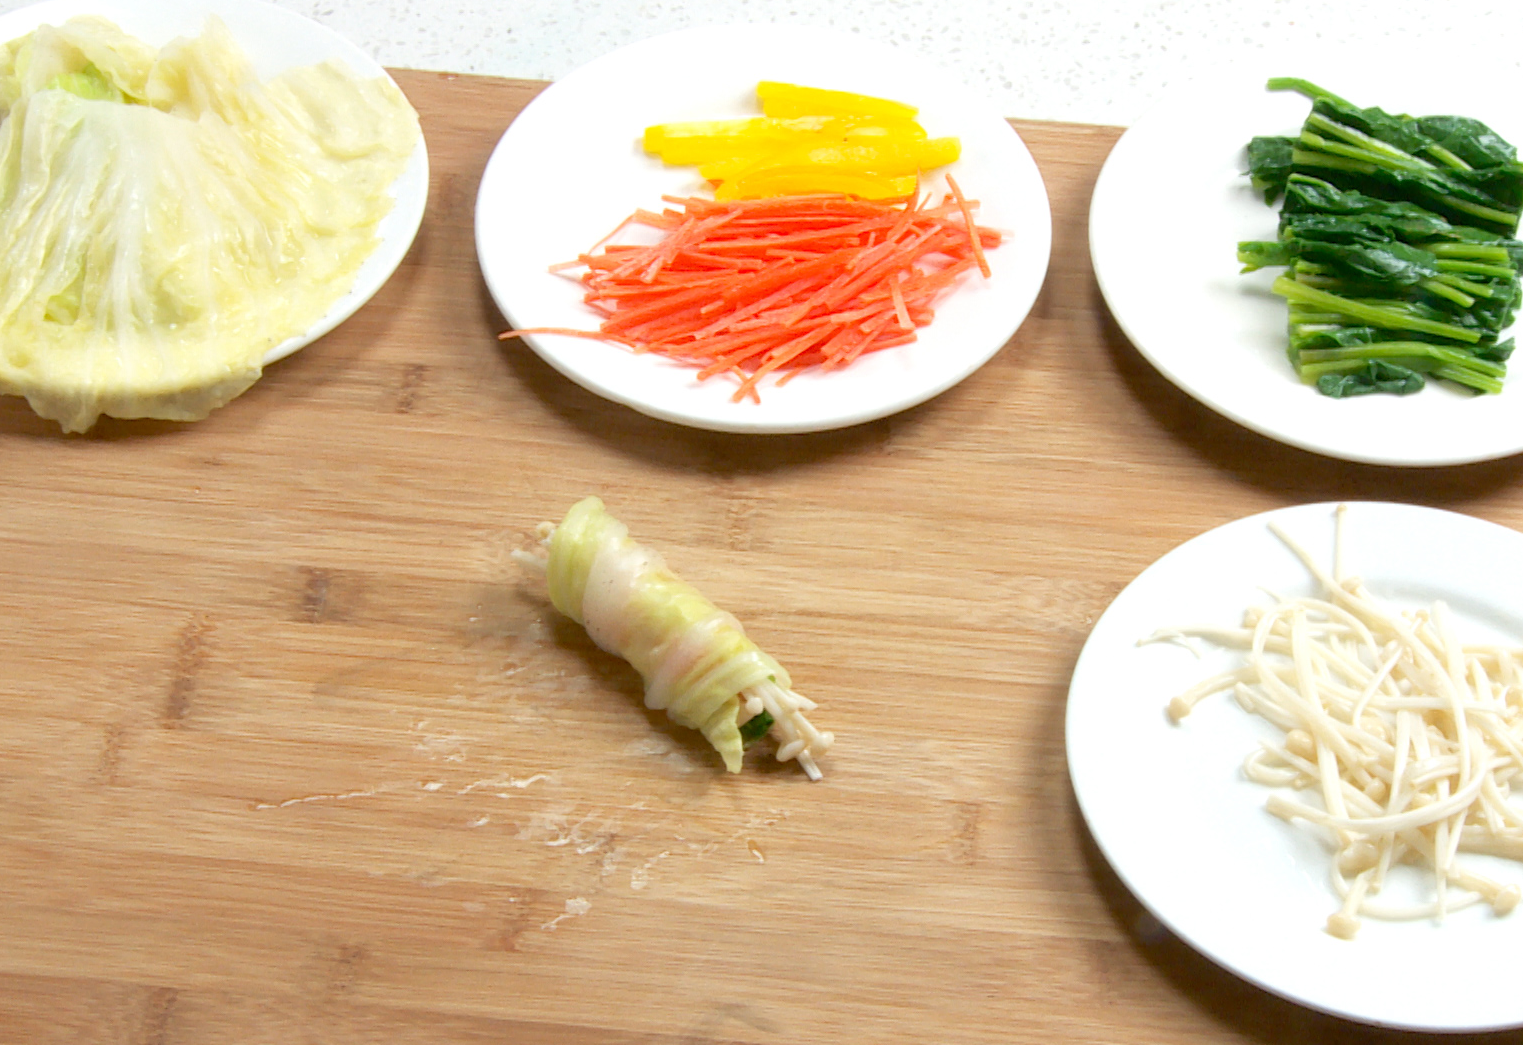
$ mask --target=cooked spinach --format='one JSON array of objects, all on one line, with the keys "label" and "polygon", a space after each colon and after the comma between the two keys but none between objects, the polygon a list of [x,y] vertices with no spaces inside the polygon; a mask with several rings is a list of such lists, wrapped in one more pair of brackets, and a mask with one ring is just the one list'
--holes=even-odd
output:
[{"label": "cooked spinach", "polygon": [[1378,393],[1406,395],[1422,389],[1430,376],[1479,392],[1499,392],[1514,342],[1499,340],[1523,299],[1518,273],[1523,263],[1523,245],[1515,237],[1523,207],[1523,169],[1512,146],[1480,121],[1460,116],[1413,117],[1355,105],[1303,79],[1275,78],[1267,89],[1296,91],[1313,102],[1298,137],[1256,137],[1247,145],[1248,176],[1269,205],[1283,197],[1276,240],[1239,242],[1238,259],[1245,272],[1268,267],[1286,268],[1271,288],[1289,301],[1289,357],[1303,380],[1333,398]]},{"label": "cooked spinach", "polygon": [[764,710],[738,726],[743,745],[749,746],[764,737],[773,725],[775,720],[771,713]]},{"label": "cooked spinach", "polygon": [[1282,192],[1293,168],[1294,139],[1281,137],[1257,137],[1251,140],[1247,148],[1250,176],[1255,187],[1264,193],[1266,203],[1271,205]]},{"label": "cooked spinach", "polygon": [[1322,394],[1335,398],[1341,398],[1374,393],[1405,395],[1421,390],[1426,384],[1422,375],[1399,365],[1377,360],[1368,362],[1357,370],[1340,373],[1325,373],[1316,380],[1317,388]]}]

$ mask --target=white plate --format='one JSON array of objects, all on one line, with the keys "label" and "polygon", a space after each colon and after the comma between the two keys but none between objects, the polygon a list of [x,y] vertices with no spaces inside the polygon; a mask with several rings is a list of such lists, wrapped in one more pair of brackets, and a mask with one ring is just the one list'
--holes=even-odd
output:
[{"label": "white plate", "polygon": [[581,302],[581,286],[546,269],[592,248],[636,208],[658,209],[663,194],[701,195],[707,187],[692,168],[670,168],[643,153],[638,141],[646,125],[677,120],[756,115],[755,85],[766,78],[891,97],[920,107],[920,120],[932,135],[960,137],[963,155],[952,170],[964,192],[980,201],[978,221],[1008,233],[1005,244],[989,253],[992,279],[967,278],[941,301],[934,322],[920,331],[917,343],[869,356],[832,375],[805,373],[781,388],[763,382],[760,404],[730,402],[735,386],[724,378],[697,382],[694,369],[597,341],[551,336],[526,337],[533,349],[563,374],[597,394],[656,417],[705,429],[771,433],[825,430],[872,420],[923,402],[967,377],[999,350],[1026,318],[1045,275],[1051,240],[1050,212],[1042,179],[1025,145],[990,103],[913,57],[850,35],[773,25],[694,28],[641,41],[595,60],[547,88],[508,126],[483,175],[476,211],[477,248],[485,280],[499,308],[515,328],[560,327],[596,330],[599,318]]},{"label": "white plate", "polygon": [[1465,78],[1410,75],[1411,66],[1397,63],[1367,72],[1318,72],[1316,62],[1296,68],[1284,62],[1267,71],[1239,70],[1177,88],[1120,138],[1097,179],[1090,214],[1090,251],[1102,292],[1123,332],[1162,374],[1199,401],[1254,431],[1304,449],[1348,460],[1393,465],[1444,465],[1497,458],[1523,451],[1523,381],[1512,375],[1499,395],[1476,398],[1436,383],[1410,397],[1375,395],[1334,401],[1300,382],[1286,358],[1286,303],[1268,290],[1279,268],[1242,275],[1235,256],[1238,240],[1275,238],[1279,208],[1267,206],[1246,178],[1245,146],[1253,136],[1297,134],[1311,103],[1295,92],[1268,92],[1263,85],[1270,74],[1303,76],[1357,104],[1423,115],[1454,112],[1484,120],[1510,141],[1523,146],[1523,111],[1505,85],[1488,92]]},{"label": "white plate", "polygon": [[[1191,684],[1239,662],[1239,654],[1202,645],[1200,658],[1178,644],[1137,642],[1165,626],[1239,625],[1244,609],[1269,602],[1261,588],[1291,597],[1318,590],[1302,566],[1266,526],[1271,518],[1330,570],[1335,504],[1315,504],[1261,514],[1224,525],[1175,548],[1137,577],[1104,612],[1083,649],[1072,678],[1065,725],[1070,774],[1081,809],[1101,850],[1133,894],[1178,935],[1225,968],[1292,1001],[1344,1017],[1387,1026],[1448,1031],[1492,1029],[1523,1024],[1523,992],[1518,991],[1516,958],[1523,945],[1523,911],[1498,919],[1483,904],[1452,914],[1446,923],[1364,921],[1354,941],[1335,940],[1322,927],[1339,905],[1328,876],[1329,851],[1307,825],[1282,822],[1263,808],[1272,790],[1246,780],[1239,765],[1258,742],[1279,732],[1222,694],[1207,699],[1177,726],[1165,716],[1166,703]],[[1345,519],[1346,570],[1364,578],[1375,596],[1407,608],[1445,599],[1459,618],[1462,635],[1517,645],[1523,637],[1523,534],[1470,517],[1426,508],[1380,503],[1354,503]],[[1466,857],[1474,868],[1506,882],[1523,882],[1523,864]]]},{"label": "white plate", "polygon": [[[291,11],[260,0],[46,0],[0,17],[0,41],[15,40],[43,24],[58,24],[74,16],[97,15],[109,19],[130,34],[154,46],[162,46],[174,38],[199,34],[208,16],[220,16],[263,80],[289,69],[340,58],[360,77],[388,76],[372,58],[329,29]],[[429,176],[426,146],[420,137],[416,150],[391,190],[396,203],[377,228],[380,242],[358,272],[353,286],[314,326],[267,351],[263,361],[267,365],[294,353],[335,328],[359,309],[385,284],[408,252],[419,228],[427,200]]]}]

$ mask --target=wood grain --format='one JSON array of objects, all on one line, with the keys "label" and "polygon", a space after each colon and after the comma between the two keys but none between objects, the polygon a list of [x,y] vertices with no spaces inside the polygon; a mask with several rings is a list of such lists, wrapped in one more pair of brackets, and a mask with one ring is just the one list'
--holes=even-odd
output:
[{"label": "wood grain", "polygon": [[[204,423],[104,423],[87,437],[63,437],[14,399],[0,402],[0,614],[0,1041],[213,1045],[256,1042],[518,1043],[881,1042],[1057,1043],[1395,1042],[1408,1036],[1345,1024],[1277,1000],[1223,972],[1164,932],[1120,885],[1087,836],[1066,779],[1062,721],[1068,676],[1089,629],[1111,598],[1143,567],[1188,537],[1249,512],[1311,500],[1370,497],[1439,505],[1523,528],[1517,461],[1411,472],[1334,462],[1266,441],[1199,406],[1151,370],[1110,321],[1086,258],[1088,194],[1118,129],[1017,122],[1046,178],[1055,220],[1052,270],[1029,321],[996,358],[963,384],[916,410],[840,433],[761,438],[688,431],[606,404],[494,335],[503,326],[476,269],[471,220],[476,182],[499,133],[542,84],[401,71],[397,78],[422,113],[434,171],[424,229],[398,273],[369,306]],[[508,552],[591,491],[785,662],[839,739],[819,786],[753,752],[746,775],[727,776],[701,740],[641,708],[638,678],[557,615]]]}]

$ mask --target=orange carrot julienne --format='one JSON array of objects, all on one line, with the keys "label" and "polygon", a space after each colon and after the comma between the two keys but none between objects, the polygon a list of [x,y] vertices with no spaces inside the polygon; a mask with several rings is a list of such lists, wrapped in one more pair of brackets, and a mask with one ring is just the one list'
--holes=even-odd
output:
[{"label": "orange carrot julienne", "polygon": [[984,252],[1000,245],[1000,233],[973,224],[973,204],[949,178],[950,197],[933,206],[928,200],[870,201],[830,194],[716,202],[699,198],[662,198],[670,206],[659,213],[639,209],[619,226],[645,225],[665,234],[652,246],[603,243],[574,262],[553,265],[554,272],[581,266],[585,302],[604,319],[596,332],[540,327],[502,333],[503,340],[528,334],[565,335],[610,341],[639,353],[652,352],[697,369],[700,381],[723,375],[738,382],[732,399],[759,401],[758,382],[772,374],[779,386],[806,369],[838,370],[867,354],[915,341],[915,329],[932,321],[934,302],[971,268],[990,276]]},{"label": "orange carrot julienne", "polygon": [[[974,227],[970,203],[965,198],[955,180],[949,173],[946,177],[948,186],[963,217],[965,226],[971,231]],[[990,278],[991,272],[984,255],[980,244],[976,235],[970,235],[969,240],[974,258],[984,278]]]}]

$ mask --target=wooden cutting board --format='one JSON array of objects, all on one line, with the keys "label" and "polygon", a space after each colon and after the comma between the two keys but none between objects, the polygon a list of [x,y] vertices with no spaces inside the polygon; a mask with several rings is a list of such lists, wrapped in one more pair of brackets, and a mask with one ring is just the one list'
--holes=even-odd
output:
[{"label": "wooden cutting board", "polygon": [[[503,325],[476,268],[471,215],[479,176],[500,132],[543,84],[402,71],[396,76],[422,114],[434,172],[424,229],[400,271],[365,309],[206,421],[190,425],[105,422],[87,437],[62,437],[18,400],[0,400],[0,719],[0,1042],[251,1043],[1148,1042],[1396,1041],[1283,1003],[1223,972],[1160,929],[1120,885],[1087,836],[1066,777],[1062,724],[1068,678],[1091,624],[1130,578],[1177,543],[1246,513],[1317,499],[1375,498],[1445,506],[1523,529],[1518,461],[1414,472],[1345,464],[1279,446],[1215,416],[1154,373],[1108,318],[1087,259],[1090,188],[1118,129],[1018,122],[1052,195],[1053,265],[1032,316],[1001,354],[963,384],[916,410],[843,432],[764,439],[684,430],[603,402],[496,334]],[[744,776],[725,775],[703,741],[641,708],[638,678],[556,614],[508,554],[543,520],[593,492],[786,663],[839,740],[819,785],[753,751]]]}]

